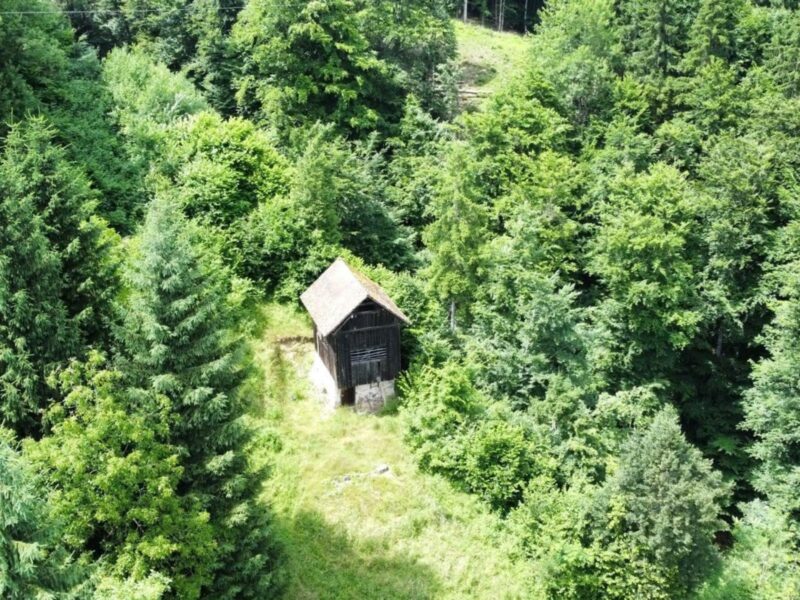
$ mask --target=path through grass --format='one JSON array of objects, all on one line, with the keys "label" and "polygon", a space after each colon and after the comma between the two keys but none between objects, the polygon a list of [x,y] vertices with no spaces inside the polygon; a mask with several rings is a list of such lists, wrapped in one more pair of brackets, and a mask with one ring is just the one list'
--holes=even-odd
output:
[{"label": "path through grass", "polygon": [[303,318],[285,307],[266,308],[267,332],[259,349],[272,397],[268,399],[264,419],[276,425],[282,444],[266,493],[276,513],[277,534],[286,549],[287,597],[294,599],[412,599],[524,598],[530,567],[514,558],[513,543],[503,531],[499,520],[472,497],[457,491],[440,478],[420,473],[403,440],[398,416],[362,416],[345,409],[326,414],[304,377],[311,360],[310,328]]}]

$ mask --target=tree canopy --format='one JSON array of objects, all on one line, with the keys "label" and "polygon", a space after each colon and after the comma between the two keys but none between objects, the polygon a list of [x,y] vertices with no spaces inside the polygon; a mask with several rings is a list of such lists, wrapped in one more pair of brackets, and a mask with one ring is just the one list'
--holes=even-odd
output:
[{"label": "tree canopy", "polygon": [[[800,344],[800,7],[794,1],[712,0],[530,0],[287,0],[6,0],[0,13],[0,595],[12,598],[270,598],[282,595],[282,531],[263,499],[272,455],[281,450],[268,425],[292,408],[290,379],[305,370],[306,335],[290,342],[304,348],[285,359],[280,341],[263,335],[265,300],[295,311],[299,294],[339,255],[376,277],[412,319],[402,336],[404,365],[399,401],[386,409],[421,470],[495,516],[524,569],[531,599],[795,598],[800,587]],[[518,54],[503,74],[479,63],[496,48],[475,46],[478,32],[514,43]],[[272,413],[262,405],[268,395],[287,396]]]}]

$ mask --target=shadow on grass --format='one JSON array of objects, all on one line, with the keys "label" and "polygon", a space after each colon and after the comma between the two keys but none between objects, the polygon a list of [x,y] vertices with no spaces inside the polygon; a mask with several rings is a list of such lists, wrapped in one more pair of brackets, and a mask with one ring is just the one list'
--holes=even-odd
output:
[{"label": "shadow on grass", "polygon": [[474,62],[466,61],[461,66],[462,83],[467,86],[475,86],[479,87],[487,84],[497,75],[497,71],[492,65],[479,64]]},{"label": "shadow on grass", "polygon": [[369,548],[374,545],[366,543],[358,548],[343,529],[325,521],[321,515],[315,512],[306,511],[286,520],[276,515],[275,529],[286,551],[286,598],[301,600],[315,600],[428,599],[436,596],[439,585],[435,575],[430,569],[410,558],[392,555],[384,548]]}]

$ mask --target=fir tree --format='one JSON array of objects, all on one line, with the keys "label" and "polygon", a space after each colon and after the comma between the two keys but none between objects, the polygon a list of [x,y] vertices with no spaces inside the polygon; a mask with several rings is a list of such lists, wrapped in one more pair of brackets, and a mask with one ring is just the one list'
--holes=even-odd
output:
[{"label": "fir tree", "polygon": [[701,0],[697,15],[692,25],[689,36],[690,49],[687,58],[691,64],[700,65],[707,63],[713,56],[728,62],[733,62],[736,55],[736,28],[747,4],[742,0]]},{"label": "fir tree", "polygon": [[699,4],[698,0],[681,0],[677,2],[668,2],[661,0],[638,1],[626,0],[618,3],[618,22],[624,47],[629,56],[628,65],[635,74],[656,79],[675,74],[683,54],[687,48],[688,34]]},{"label": "fir tree", "polygon": [[719,519],[721,504],[727,490],[720,475],[684,437],[674,409],[666,408],[656,415],[648,428],[632,436],[623,447],[618,471],[607,483],[599,503],[603,515],[596,522],[598,540],[620,552],[624,546],[632,556],[640,557],[664,576],[663,589],[671,591],[671,597],[687,597],[689,591],[701,581],[717,558],[712,535],[725,527]]},{"label": "fir tree", "polygon": [[432,207],[435,219],[425,230],[423,240],[432,253],[432,257],[428,272],[431,289],[441,300],[450,303],[450,329],[456,329],[456,311],[469,304],[482,268],[482,250],[487,238],[488,210],[476,201],[477,187],[471,176],[474,159],[464,145],[454,143],[452,156],[439,180],[439,185]]},{"label": "fir tree", "polygon": [[800,93],[800,69],[796,68],[800,60],[800,11],[784,11],[780,19],[777,19],[773,28],[771,41],[765,49],[765,66],[774,79],[776,83],[787,96],[796,98]]},{"label": "fir tree", "polygon": [[800,523],[800,497],[797,490],[800,483],[800,385],[798,370],[800,363],[800,278],[797,274],[797,261],[787,266],[781,273],[787,280],[785,288],[788,298],[776,303],[776,316],[763,338],[770,355],[756,364],[752,374],[754,387],[746,393],[744,426],[755,434],[756,438],[750,452],[760,463],[755,475],[755,487],[766,495],[774,507],[790,517],[796,525]]},{"label": "fir tree", "polygon": [[170,197],[160,197],[152,202],[141,236],[141,251],[130,274],[131,300],[122,335],[126,355],[125,368],[139,394],[152,390],[169,398],[171,412],[170,441],[184,450],[182,489],[198,497],[210,516],[218,548],[216,576],[204,593],[216,598],[266,598],[273,588],[274,553],[267,531],[269,519],[255,499],[262,474],[251,471],[245,451],[253,436],[244,419],[247,407],[244,391],[249,369],[247,349],[237,331],[237,314],[227,299],[231,292],[230,273],[215,259],[197,249],[195,234]]},{"label": "fir tree", "polygon": [[103,587],[116,589],[125,584],[150,585],[154,577],[169,582],[169,588],[180,598],[199,599],[201,588],[210,581],[215,557],[213,532],[206,513],[192,494],[181,495],[178,489],[182,482],[181,449],[169,443],[169,403],[153,392],[133,396],[125,389],[123,375],[108,368],[105,357],[94,351],[85,362],[72,362],[54,378],[66,399],[49,410],[52,432],[37,443],[28,443],[26,451],[53,491],[48,500],[52,511],[64,524],[62,534],[64,542],[70,549],[90,559],[100,553],[102,557],[94,577]]}]

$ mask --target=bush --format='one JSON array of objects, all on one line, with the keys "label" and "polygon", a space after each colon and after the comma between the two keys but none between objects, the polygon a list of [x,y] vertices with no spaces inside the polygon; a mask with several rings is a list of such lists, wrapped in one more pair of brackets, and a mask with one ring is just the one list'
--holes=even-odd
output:
[{"label": "bush", "polygon": [[457,485],[480,496],[494,509],[504,511],[514,506],[521,498],[523,489],[536,467],[532,454],[532,447],[525,429],[507,420],[507,415],[498,414],[487,398],[477,391],[472,382],[470,373],[461,366],[449,361],[442,368],[423,367],[413,379],[407,378],[403,386],[404,400],[403,412],[407,427],[406,439],[416,451],[423,469],[446,476]]},{"label": "bush", "polygon": [[743,516],[734,524],[733,533],[735,543],[724,557],[723,562],[716,574],[706,582],[697,595],[698,600],[788,600],[800,597],[800,559],[785,516],[763,501],[755,501],[743,506]]},{"label": "bush", "polygon": [[530,449],[523,432],[520,428],[501,420],[483,420],[466,436],[465,443],[464,472],[463,476],[465,484],[470,491],[477,494],[491,505],[494,509],[503,510],[513,507],[521,498],[523,489],[531,473]]}]

